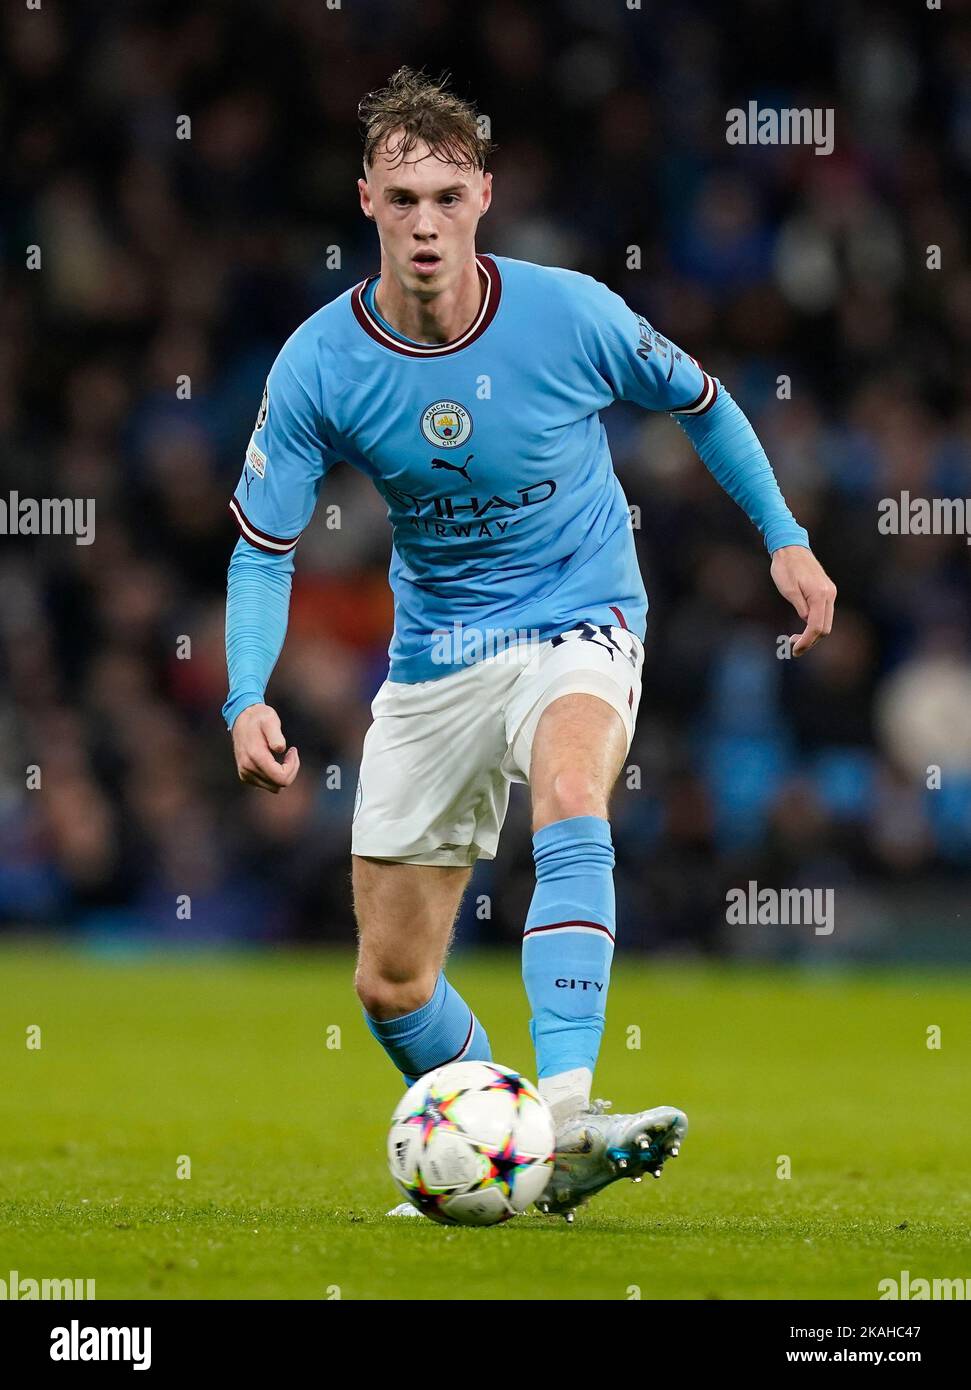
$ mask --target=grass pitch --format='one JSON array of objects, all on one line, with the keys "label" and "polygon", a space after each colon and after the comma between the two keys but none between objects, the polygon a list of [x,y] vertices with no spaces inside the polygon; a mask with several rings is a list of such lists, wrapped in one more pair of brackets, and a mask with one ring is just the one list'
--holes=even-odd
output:
[{"label": "grass pitch", "polygon": [[[616,959],[596,1092],[623,1110],[670,1102],[687,1110],[692,1126],[682,1154],[658,1182],[618,1183],[578,1213],[575,1227],[532,1214],[492,1230],[463,1230],[383,1217],[396,1198],[382,1154],[386,1124],[401,1089],[396,1074],[363,1025],[351,984],[352,958],[343,953],[124,959],[6,948],[0,955],[0,1277],[95,1278],[98,1299],[407,1299],[876,1298],[883,1277],[971,1277],[971,977],[908,972],[824,977]],[[487,1026],[497,1060],[534,1073],[517,958],[457,956],[448,973]],[[40,1049],[26,1046],[31,1025],[40,1025]],[[941,1028],[941,1048],[926,1046],[931,1025]]]}]

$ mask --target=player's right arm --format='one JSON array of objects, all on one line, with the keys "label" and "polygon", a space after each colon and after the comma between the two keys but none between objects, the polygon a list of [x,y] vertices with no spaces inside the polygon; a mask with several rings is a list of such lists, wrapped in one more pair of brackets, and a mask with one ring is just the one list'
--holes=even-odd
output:
[{"label": "player's right arm", "polygon": [[239,779],[275,793],[292,782],[300,768],[296,748],[287,748],[277,712],[265,702],[266,687],[285,640],[296,543],[312,515],[323,476],[335,460],[325,436],[325,426],[307,384],[314,379],[305,338],[298,332],[284,347],[271,370],[239,482],[229,507],[241,533],[229,565],[226,616],[226,646],[229,692],[222,712],[232,736]]},{"label": "player's right arm", "polygon": [[275,557],[257,550],[240,537],[230,563],[227,589],[226,646],[230,691],[223,712],[231,732],[238,774],[243,782],[275,793],[291,783],[299,770],[299,757],[296,748],[289,748],[281,764],[277,758],[286,748],[278,713],[264,701],[265,687],[285,639],[293,568],[293,553]]}]

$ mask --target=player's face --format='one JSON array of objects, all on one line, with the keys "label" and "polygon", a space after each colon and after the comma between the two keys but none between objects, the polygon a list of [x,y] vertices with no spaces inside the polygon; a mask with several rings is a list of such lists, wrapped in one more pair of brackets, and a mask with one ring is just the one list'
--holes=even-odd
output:
[{"label": "player's face", "polygon": [[[395,162],[387,157],[387,145],[377,154],[364,179],[358,181],[362,210],[376,222],[385,261],[403,288],[430,298],[453,285],[474,255],[475,226],[491,202],[491,174],[446,163],[434,156],[426,145],[420,142],[405,161]],[[392,135],[387,142],[393,153],[398,136]]]}]

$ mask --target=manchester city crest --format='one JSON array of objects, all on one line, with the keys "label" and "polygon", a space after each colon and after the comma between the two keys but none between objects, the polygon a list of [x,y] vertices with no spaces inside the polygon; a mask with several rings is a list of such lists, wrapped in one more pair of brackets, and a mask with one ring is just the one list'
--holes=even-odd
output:
[{"label": "manchester city crest", "polygon": [[425,439],[437,448],[445,449],[454,448],[466,442],[472,433],[473,425],[470,413],[456,401],[444,400],[435,402],[424,411],[421,418],[421,430]]}]

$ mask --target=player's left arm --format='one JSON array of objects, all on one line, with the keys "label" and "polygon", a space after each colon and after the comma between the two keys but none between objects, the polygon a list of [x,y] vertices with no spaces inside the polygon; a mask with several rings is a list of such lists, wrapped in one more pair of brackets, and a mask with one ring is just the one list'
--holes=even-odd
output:
[{"label": "player's left arm", "polygon": [[771,576],[779,591],[792,604],[806,628],[791,638],[793,656],[800,657],[832,629],[836,588],[812,552],[807,531],[796,522],[782,494],[768,458],[749,420],[719,380],[709,375],[694,358],[661,335],[644,317],[633,312],[621,297],[596,282],[587,281],[596,314],[588,319],[587,339],[593,362],[617,398],[630,400],[652,410],[669,412],[688,436],[707,469],[759,529],[771,558]]},{"label": "player's left arm", "polygon": [[762,534],[771,558],[770,574],[779,592],[790,602],[806,626],[801,634],[790,636],[792,656],[799,657],[832,631],[836,587],[812,552],[807,531],[797,523],[786,502],[764,450],[750,422],[720,381],[710,378],[717,394],[708,411],[698,414],[670,411],[689,438],[703,462],[722,487],[743,509]]}]

